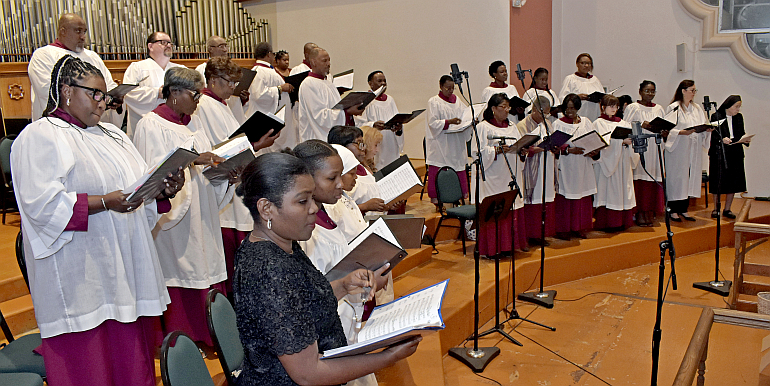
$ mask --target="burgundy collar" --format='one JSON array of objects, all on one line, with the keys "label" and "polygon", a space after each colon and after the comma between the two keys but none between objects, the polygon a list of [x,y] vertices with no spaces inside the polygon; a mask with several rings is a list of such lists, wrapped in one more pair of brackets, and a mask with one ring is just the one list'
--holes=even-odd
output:
[{"label": "burgundy collar", "polygon": [[191,117],[187,115],[183,115],[180,117],[172,108],[168,106],[164,103],[162,103],[156,108],[152,111],[159,116],[173,123],[186,126],[191,121]]},{"label": "burgundy collar", "polygon": [[337,225],[329,216],[325,210],[319,209],[316,214],[316,218],[315,223],[325,229],[331,230],[336,229]]},{"label": "burgundy collar", "polygon": [[457,99],[456,95],[453,94],[448,97],[448,98],[444,96],[445,95],[441,92],[439,92],[438,95],[440,98],[446,102],[454,104],[455,103]]},{"label": "burgundy collar", "polygon": [[319,74],[315,73],[311,70],[308,75],[310,77],[323,80],[325,79],[325,77]]},{"label": "burgundy collar", "polygon": [[274,68],[273,66],[263,62],[263,61],[258,60],[255,65],[267,68]]},{"label": "burgundy collar", "polygon": [[622,119],[616,116],[610,117],[609,116],[605,114],[601,114],[600,117],[600,118],[613,122],[620,122],[621,120]]},{"label": "burgundy collar", "polygon": [[207,88],[203,88],[202,90],[202,94],[210,97],[227,106],[227,105],[226,101],[221,98],[214,93],[211,89]]},{"label": "burgundy collar", "polygon": [[[386,101],[388,96],[384,93],[383,93],[374,99],[381,101]],[[372,91],[374,91],[373,89]]]},{"label": "burgundy collar", "polygon": [[581,75],[577,72],[575,72],[575,75],[579,77],[587,79],[591,79],[593,76],[593,75],[589,73],[589,74],[586,75],[588,76],[583,76]]},{"label": "burgundy collar", "polygon": [[277,72],[275,73],[278,73],[281,77],[281,78],[285,80],[285,78],[283,74],[281,74],[281,72],[276,68],[273,69]]},{"label": "burgundy collar", "polygon": [[78,127],[82,129],[86,129],[86,125],[60,108],[58,108],[49,114],[49,116],[54,117],[61,119],[70,124]]},{"label": "burgundy collar", "polygon": [[641,100],[637,100],[637,104],[638,103],[644,106],[649,107],[653,107],[657,104],[650,102],[648,104]]},{"label": "burgundy collar", "polygon": [[535,86],[532,88],[539,90],[548,92],[549,91],[550,91],[548,87],[547,86],[543,88],[536,86]]},{"label": "burgundy collar", "polygon": [[60,40],[57,39],[52,43],[49,45],[60,48],[73,52],[75,52],[64,45]]},{"label": "burgundy collar", "polygon": [[494,81],[490,83],[489,87],[496,88],[501,88],[499,89],[506,88],[509,86],[506,82],[503,86],[501,86],[495,81]]},{"label": "burgundy collar", "polygon": [[303,59],[302,63],[309,67],[310,67],[310,63],[305,59]]},{"label": "burgundy collar", "polygon": [[367,171],[365,167],[363,165],[359,164],[356,167],[356,172],[357,176],[365,176],[367,175]]},{"label": "burgundy collar", "polygon": [[496,127],[501,128],[507,128],[509,127],[509,123],[508,119],[505,119],[501,122],[498,121],[493,117],[489,122]]},{"label": "burgundy collar", "polygon": [[574,120],[573,119],[566,116],[564,116],[559,119],[559,120],[566,123],[570,124],[574,124]]}]

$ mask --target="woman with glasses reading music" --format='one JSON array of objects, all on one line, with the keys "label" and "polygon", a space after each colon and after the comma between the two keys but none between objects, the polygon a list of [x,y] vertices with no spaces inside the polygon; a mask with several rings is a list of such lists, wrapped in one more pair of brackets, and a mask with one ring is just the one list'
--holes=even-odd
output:
[{"label": "woman with glasses reading music", "polygon": [[227,276],[219,216],[220,210],[231,201],[234,190],[229,186],[238,181],[237,175],[232,175],[229,181],[211,182],[202,173],[205,166],[213,166],[225,160],[210,152],[211,144],[204,132],[200,118],[193,114],[202,95],[203,84],[200,74],[194,70],[176,66],[166,73],[163,89],[163,96],[167,102],[160,105],[138,122],[133,142],[148,164],[154,165],[178,147],[192,148],[201,155],[184,171],[189,183],[171,200],[174,209],[163,216],[154,230],[155,241],[167,287],[172,301],[164,315],[164,325],[167,332],[181,330],[189,334],[195,341],[202,342],[205,348],[212,345],[205,315],[205,299],[209,288],[216,288],[226,292],[224,282]]},{"label": "woman with glasses reading music", "polygon": [[579,115],[587,118],[592,121],[598,118],[600,114],[599,103],[590,101],[589,96],[595,92],[604,92],[603,86],[600,80],[593,74],[593,60],[590,54],[586,53],[581,53],[576,60],[577,71],[573,74],[566,75],[562,87],[558,97],[563,101],[566,96],[571,93],[577,94],[582,102]]},{"label": "woman with glasses reading music", "polygon": [[154,349],[161,344],[160,317],[170,300],[166,289],[151,232],[161,214],[171,208],[166,197],[173,196],[184,184],[183,172],[168,176],[165,189],[151,202],[127,201],[127,194],[121,193],[145,173],[148,167],[127,136],[114,125],[99,122],[109,100],[103,75],[95,66],[66,54],[55,64],[51,75],[52,85],[43,117],[27,126],[13,143],[11,155],[15,193],[19,208],[30,287],[37,322],[42,338],[41,352],[44,358],[48,383],[52,385],[155,385]]}]

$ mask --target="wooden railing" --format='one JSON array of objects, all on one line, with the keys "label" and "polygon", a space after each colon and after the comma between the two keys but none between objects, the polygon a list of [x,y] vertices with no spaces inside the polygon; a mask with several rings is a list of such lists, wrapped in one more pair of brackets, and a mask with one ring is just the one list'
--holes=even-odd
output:
[{"label": "wooden railing", "polygon": [[738,301],[738,296],[741,292],[743,287],[743,279],[745,274],[753,274],[750,272],[745,272],[745,257],[748,252],[768,239],[764,238],[758,240],[749,241],[749,236],[753,234],[770,235],[770,225],[748,222],[749,218],[749,213],[753,200],[748,198],[744,203],[742,208],[734,223],[735,243],[734,279],[728,300],[728,303],[731,309],[735,309]]}]

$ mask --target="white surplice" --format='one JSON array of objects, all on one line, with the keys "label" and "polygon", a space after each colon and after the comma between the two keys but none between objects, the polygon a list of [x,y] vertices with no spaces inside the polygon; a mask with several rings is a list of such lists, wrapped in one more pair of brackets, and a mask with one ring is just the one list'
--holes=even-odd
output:
[{"label": "white surplice", "polygon": [[[486,103],[495,94],[502,93],[506,94],[509,99],[514,97],[519,97],[518,91],[515,86],[511,85],[507,85],[506,87],[495,87],[489,86],[485,88],[482,92],[482,101]],[[516,125],[519,121],[518,116],[516,112],[512,107],[511,112],[508,117],[509,121]],[[483,114],[484,109],[485,111],[487,107],[485,104],[480,114]],[[484,118],[479,118],[480,120]]]},{"label": "white surplice", "polygon": [[27,126],[13,143],[11,153],[15,193],[19,208],[24,239],[24,250],[36,320],[43,338],[95,328],[107,319],[128,323],[140,317],[161,315],[170,301],[150,231],[159,219],[155,202],[148,202],[129,213],[103,211],[88,216],[88,231],[64,231],[72,216],[77,194],[102,195],[128,187],[144,174],[147,165],[125,134],[112,124],[101,124],[115,140],[96,127],[77,129],[59,118],[42,118]]},{"label": "white surplice", "polygon": [[457,99],[454,104],[444,101],[439,95],[429,98],[426,119],[426,165],[438,167],[448,166],[459,172],[464,170],[468,160],[466,142],[471,139],[472,129],[468,128],[461,132],[448,133],[445,129],[446,120],[457,118],[462,119],[466,106]]},{"label": "white surplice", "polygon": [[[548,151],[535,154],[526,158],[524,166],[523,185],[520,181],[520,186],[523,191],[522,193],[527,204],[541,204],[543,201],[543,166],[541,162],[545,154],[546,166],[545,174],[548,176],[546,183],[545,190],[545,202],[547,203],[555,201],[555,177],[557,160],[552,152]],[[535,144],[541,143],[547,132],[552,132],[553,128],[551,125],[547,131],[544,123],[537,124],[529,115],[517,125],[519,133],[530,133],[541,137]]]},{"label": "white surplice", "polygon": [[597,192],[593,201],[594,207],[605,207],[611,210],[619,211],[633,209],[636,205],[633,181],[633,169],[639,162],[639,154],[634,153],[633,147],[624,145],[622,139],[611,139],[611,132],[617,127],[630,127],[630,123],[623,120],[619,122],[613,122],[600,117],[593,123],[595,130],[611,145],[599,151],[601,156],[594,164],[596,178]]},{"label": "white surplice", "polygon": [[[488,135],[509,137],[519,139],[521,136],[516,126],[512,125],[505,128],[496,127],[488,121],[483,121],[477,125],[481,146],[481,153],[486,179],[479,182],[479,203],[486,197],[505,192],[510,191],[509,183],[511,179],[511,175],[503,155],[497,154],[495,150],[500,141],[487,139]],[[517,182],[522,190],[524,164],[517,153],[506,153],[507,158],[514,173]],[[524,206],[523,193],[514,200],[514,209],[519,209]],[[474,171],[471,186],[475,186],[477,176]],[[473,145],[472,151],[475,158],[479,153]],[[510,139],[506,144],[511,145],[517,140]]]},{"label": "white surplice", "polygon": [[[525,110],[528,115],[531,112],[533,107],[532,104],[538,97],[546,97],[550,101],[551,107],[555,107],[561,104],[561,101],[556,93],[552,90],[543,90],[532,88],[528,88],[522,96],[522,100],[523,99],[531,104]],[[551,118],[556,119],[555,117],[549,117]]]},{"label": "white surplice", "polygon": [[[368,105],[360,117],[355,117],[356,122],[358,127],[365,126],[374,127],[374,123],[378,121],[388,122],[392,118],[399,112],[393,97],[390,95],[386,95],[386,100],[381,100],[375,99]],[[380,145],[380,151],[375,160],[375,166],[378,170],[396,160],[402,154],[404,143],[404,136],[395,134],[392,130],[381,130],[380,133],[384,136]]]},{"label": "white surplice", "polygon": [[[279,87],[285,83],[283,77],[279,74],[265,61],[257,60],[257,64],[251,69],[257,73],[249,88],[250,98],[247,106],[246,115],[249,117],[257,111],[264,113],[275,114],[279,108],[291,109],[290,98],[288,93],[279,91]],[[271,147],[269,151],[277,152],[287,147],[292,148],[298,144],[298,132],[291,116],[291,112],[287,111],[284,115],[285,121],[285,127],[281,130],[280,134]]]},{"label": "white surplice", "polygon": [[[558,96],[562,102],[569,93],[582,94],[586,94],[590,95],[594,92],[604,92],[604,89],[598,77],[592,76],[590,79],[581,77],[573,73],[566,76],[563,82],[562,88]],[[600,114],[600,108],[599,103],[590,102],[586,100],[581,100],[581,108],[579,109],[578,116],[585,117],[592,121],[598,118]]]},{"label": "white surplice", "polygon": [[667,107],[666,114],[679,107],[675,115],[677,124],[670,132],[664,146],[665,150],[664,154],[665,158],[667,194],[670,201],[684,200],[690,197],[700,197],[702,181],[702,163],[704,149],[709,149],[711,132],[693,133],[688,136],[679,135],[680,131],[693,126],[707,123],[708,121],[704,111],[698,103],[693,102],[687,107],[682,106],[679,102],[674,102]]},{"label": "white surplice", "polygon": [[[240,125],[244,123],[247,117],[245,113],[245,109],[239,95],[234,95],[227,99],[227,105]],[[204,82],[206,82],[205,76],[205,72],[207,61],[197,66],[195,70],[199,72],[203,78]]]},{"label": "white surplice", "polygon": [[[202,95],[194,115],[200,119],[203,131],[209,140],[212,147],[227,140],[231,134],[237,130],[240,126],[228,106],[217,100],[207,95]],[[219,211],[220,225],[224,228],[232,228],[242,231],[249,232],[253,230],[253,219],[247,207],[244,205],[241,197],[234,195],[231,201],[223,208]],[[235,102],[240,104],[240,98]],[[228,105],[231,103],[228,99]]]},{"label": "white surplice", "polygon": [[[596,193],[596,181],[593,169],[593,160],[583,154],[562,154],[559,159],[558,164],[558,193],[570,200],[576,200]],[[580,116],[581,122],[577,124],[570,124],[558,119],[554,124],[554,129],[570,134],[575,138],[594,130],[593,124],[585,117]],[[575,147],[571,140],[566,143],[571,147]]]},{"label": "white surplice", "polygon": [[[654,181],[661,182],[662,180],[660,170],[659,153],[659,147],[655,142],[655,138],[647,138],[647,150],[643,153],[645,164],[644,169],[640,162],[634,169],[634,180]],[[657,117],[663,118],[664,114],[664,107],[656,104],[651,107],[645,106],[637,102],[634,102],[626,107],[624,114],[624,121],[631,122],[637,121],[641,123],[645,121],[650,122]],[[646,129],[642,129],[644,134],[654,134]]]},{"label": "white surplice", "polygon": [[298,106],[298,122],[299,142],[303,142],[309,139],[318,139],[323,141],[327,141],[329,132],[332,127],[339,125],[345,125],[346,121],[346,115],[344,110],[331,108],[341,100],[340,95],[336,87],[328,80],[315,78],[309,75],[300,85]]},{"label": "white surplice", "polygon": [[[348,193],[353,200],[359,205],[364,203],[374,198],[383,198],[375,178],[370,171],[366,168],[366,175],[361,176],[357,176],[356,186]],[[379,213],[380,212],[369,211],[367,214]]]},{"label": "white surplice", "polygon": [[[227,180],[214,185],[202,174],[203,166],[192,165],[185,169],[185,185],[171,200],[172,210],[161,217],[153,232],[157,249],[167,286],[197,289],[207,289],[212,285],[226,280],[225,258],[218,211],[232,199],[233,189],[228,189]],[[194,136],[194,149],[200,153],[211,150],[210,142],[201,128],[201,120],[195,115],[187,126],[171,122],[159,116],[155,112],[150,112],[138,122],[133,140],[138,150],[150,165],[154,165],[167,154]]]},{"label": "white surplice", "polygon": [[171,62],[166,65],[165,69],[160,67],[151,57],[144,60],[131,63],[126,70],[123,77],[122,84],[139,84],[139,86],[126,95],[124,99],[124,105],[127,111],[127,126],[126,131],[129,137],[133,138],[136,126],[139,120],[145,115],[153,110],[164,101],[159,95],[158,89],[164,85],[164,77],[167,70],[174,67],[184,67],[184,66]]}]

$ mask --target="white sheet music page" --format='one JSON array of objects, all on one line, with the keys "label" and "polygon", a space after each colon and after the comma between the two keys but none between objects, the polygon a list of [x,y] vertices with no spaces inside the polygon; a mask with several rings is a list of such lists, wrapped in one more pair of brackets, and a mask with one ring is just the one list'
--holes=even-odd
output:
[{"label": "white sheet music page", "polygon": [[409,163],[404,163],[392,172],[378,181],[377,184],[380,190],[381,196],[385,203],[389,203],[398,197],[402,194],[416,185],[422,185],[419,177]]},{"label": "white sheet music page", "polygon": [[349,244],[349,250],[352,251],[372,233],[376,234],[399,248],[403,249],[400,245],[390,229],[382,218],[379,218],[373,223],[353,239]]}]

